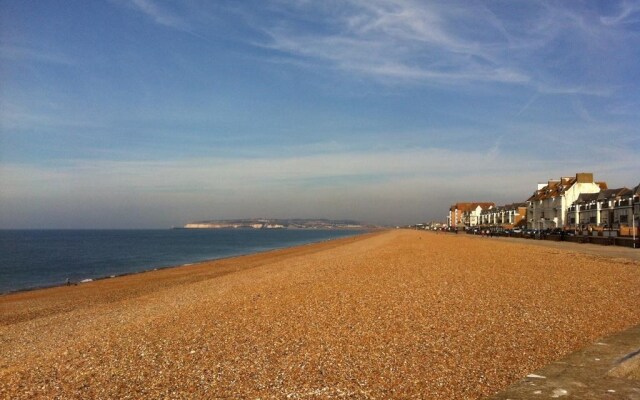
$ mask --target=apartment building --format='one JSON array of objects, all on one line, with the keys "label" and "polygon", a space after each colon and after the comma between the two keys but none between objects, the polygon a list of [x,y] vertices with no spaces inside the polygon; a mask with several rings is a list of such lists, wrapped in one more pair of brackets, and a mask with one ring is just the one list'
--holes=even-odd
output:
[{"label": "apartment building", "polygon": [[588,226],[596,226],[600,224],[600,204],[598,200],[599,193],[581,193],[576,200],[568,209],[567,214],[567,222],[566,226],[571,229],[578,229],[582,230],[587,229]]},{"label": "apartment building", "polygon": [[626,209],[626,202],[623,206],[620,200],[627,200],[632,191],[625,187],[621,188],[604,190],[598,195],[599,211],[598,226],[601,227],[610,229],[619,227],[619,218],[621,209]]},{"label": "apartment building", "polygon": [[480,221],[480,226],[499,227],[505,229],[511,229],[526,224],[526,219],[527,207],[526,203],[513,203],[484,210],[481,212]]},{"label": "apartment building", "polygon": [[564,227],[567,222],[567,212],[571,206],[578,198],[582,193],[597,193],[607,188],[606,182],[595,182],[592,173],[577,173],[575,177],[562,177],[557,180],[549,180],[545,185],[544,183],[538,184],[538,188],[527,200],[527,227],[534,229],[542,229]]},{"label": "apartment building", "polygon": [[476,226],[480,224],[481,211],[495,207],[495,203],[491,202],[460,202],[451,206],[449,212],[447,219],[448,226],[453,227],[460,227],[464,226],[468,227],[472,226]]}]

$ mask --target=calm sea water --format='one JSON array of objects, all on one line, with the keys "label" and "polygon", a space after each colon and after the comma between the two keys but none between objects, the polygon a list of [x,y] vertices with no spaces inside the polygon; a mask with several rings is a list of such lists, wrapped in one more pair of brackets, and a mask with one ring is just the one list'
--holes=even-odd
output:
[{"label": "calm sea water", "polygon": [[63,284],[68,278],[73,282],[190,263],[258,252],[355,235],[363,232],[353,231],[306,230],[263,230],[245,229],[197,230],[178,229],[170,230],[0,230],[0,293]]}]

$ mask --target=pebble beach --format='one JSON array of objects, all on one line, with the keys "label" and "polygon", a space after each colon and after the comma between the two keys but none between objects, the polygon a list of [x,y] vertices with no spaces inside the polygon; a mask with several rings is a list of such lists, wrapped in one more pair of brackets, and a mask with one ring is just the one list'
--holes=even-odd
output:
[{"label": "pebble beach", "polygon": [[471,399],[489,397],[537,369],[600,338],[640,323],[640,261],[601,257],[572,250],[534,246],[525,243],[405,230],[393,230],[234,258],[61,287],[0,296],[0,398],[15,399],[52,398],[173,398],[286,398],[290,399],[341,398],[385,399],[390,398]]}]

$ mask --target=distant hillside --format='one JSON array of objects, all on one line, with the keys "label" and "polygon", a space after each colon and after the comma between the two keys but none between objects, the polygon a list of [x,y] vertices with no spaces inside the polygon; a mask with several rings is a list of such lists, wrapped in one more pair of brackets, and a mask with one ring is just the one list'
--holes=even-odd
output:
[{"label": "distant hillside", "polygon": [[203,221],[199,221],[187,223],[183,228],[190,229],[214,229],[237,228],[266,229],[373,229],[378,227],[376,226],[362,223],[357,221],[349,220],[310,219],[278,219],[257,218],[253,219],[215,220]]}]

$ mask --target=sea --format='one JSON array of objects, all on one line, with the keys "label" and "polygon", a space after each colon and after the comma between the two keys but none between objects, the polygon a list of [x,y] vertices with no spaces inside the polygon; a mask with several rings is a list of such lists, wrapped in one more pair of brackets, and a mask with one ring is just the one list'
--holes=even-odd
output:
[{"label": "sea", "polygon": [[357,235],[365,231],[346,230],[237,229],[167,229],[163,230],[0,230],[0,293],[5,293],[65,284],[67,280],[74,283],[205,261],[255,253]]}]

